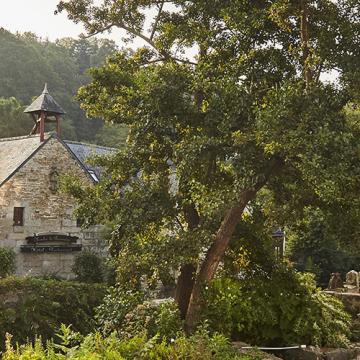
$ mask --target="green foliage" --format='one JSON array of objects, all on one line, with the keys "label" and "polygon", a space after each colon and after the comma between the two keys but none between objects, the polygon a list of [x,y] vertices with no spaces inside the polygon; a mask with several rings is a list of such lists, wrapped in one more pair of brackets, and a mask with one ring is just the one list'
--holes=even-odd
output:
[{"label": "green foliage", "polygon": [[29,134],[33,124],[29,119],[27,115],[23,113],[24,107],[20,104],[18,100],[13,97],[9,98],[0,98],[0,131],[1,137],[9,137],[27,134]]},{"label": "green foliage", "polygon": [[115,331],[120,332],[125,320],[125,316],[134,309],[138,305],[142,303],[146,297],[145,293],[139,290],[129,290],[125,284],[122,286],[109,287],[108,292],[105,296],[101,305],[96,310],[96,314],[95,318],[103,333],[109,334]]},{"label": "green foliage", "polygon": [[86,250],[79,253],[75,256],[74,263],[72,270],[74,272],[77,281],[88,283],[100,283],[104,281],[104,261],[98,254],[90,250]]},{"label": "green foliage", "polygon": [[252,344],[288,346],[294,344],[300,344],[337,347],[348,345],[350,333],[350,317],[344,310],[342,303],[332,296],[322,293],[315,285],[313,275],[296,273],[291,269],[281,266],[268,274],[258,275],[237,279],[225,278],[216,280],[204,290],[204,296],[206,300],[206,310],[203,316],[208,322],[211,329]]},{"label": "green foliage", "polygon": [[[1,80],[0,97],[0,137],[20,136],[29,134],[33,124],[32,120],[27,114],[23,114],[24,107],[30,104],[33,99],[41,93],[45,82],[48,83],[50,92],[66,111],[67,115],[62,121],[61,128],[63,137],[70,140],[79,140],[98,143],[102,145],[118,147],[122,146],[127,132],[126,128],[108,125],[104,129],[102,121],[98,119],[87,120],[84,113],[80,108],[78,104],[73,98],[78,88],[88,82],[89,78],[86,72],[90,67],[101,65],[109,55],[118,50],[114,42],[104,39],[96,40],[77,39],[66,38],[59,40],[55,43],[37,38],[33,33],[27,33],[14,35],[4,29],[0,29],[0,76]],[[55,129],[50,125],[46,131]]]},{"label": "green foliage", "polygon": [[[120,275],[126,282],[133,276],[146,275],[147,280],[154,282],[163,274],[186,263],[199,264],[199,254],[208,248],[226,213],[234,204],[238,204],[244,191],[266,187],[273,195],[273,202],[280,206],[287,202],[289,215],[303,207],[304,203],[339,204],[354,188],[353,160],[348,149],[354,150],[352,131],[345,119],[343,109],[349,98],[347,90],[314,80],[309,86],[303,81],[300,70],[304,67],[299,26],[300,9],[294,4],[278,2],[244,2],[236,0],[209,6],[206,1],[192,1],[179,4],[175,11],[163,12],[151,44],[154,51],[141,49],[135,53],[121,52],[109,58],[101,68],[91,70],[92,82],[80,89],[78,97],[89,116],[100,116],[110,122],[129,126],[127,147],[112,159],[100,161],[109,176],[95,188],[72,192],[81,201],[79,210],[91,223],[112,221],[113,229],[111,244],[121,263]],[[345,14],[345,2],[329,7],[320,0],[322,12],[314,2],[309,2],[310,26],[316,28],[311,42],[314,65],[314,72],[339,65],[354,66],[354,57],[347,54],[346,61],[328,50],[329,43],[345,56],[347,49],[337,45],[336,37],[346,38],[353,49],[357,42],[349,33],[356,34],[356,21]],[[108,12],[84,4],[80,8],[75,0],[60,3],[59,10],[67,10],[71,19],[82,22],[90,33],[98,31],[114,17],[122,20],[117,24],[127,24],[127,31],[134,36],[147,24],[140,9],[157,5],[154,0],[145,4],[137,1],[124,13],[104,5]],[[193,64],[174,59],[173,46],[180,51],[195,44],[202,49]],[[199,220],[196,228],[189,226],[188,207],[194,208]],[[324,22],[331,28],[335,18],[341,24],[339,31],[324,32]],[[271,218],[272,224],[282,223],[281,219]],[[177,179],[175,192],[170,176]],[[136,173],[138,182],[132,181]]]},{"label": "green foliage", "polygon": [[44,341],[55,336],[55,333],[62,323],[68,325],[72,324],[73,329],[82,333],[86,334],[94,329],[95,323],[93,319],[94,313],[94,308],[99,305],[103,298],[105,291],[105,287],[98,285],[92,285],[66,281],[48,280],[33,278],[21,278],[10,277],[0,280],[0,338],[4,339],[7,332],[13,334],[13,340],[22,344],[28,340],[34,340],[36,336],[40,336]]},{"label": "green foliage", "polygon": [[296,268],[302,271],[313,272],[316,276],[318,281],[322,286],[326,287],[329,281],[331,272],[340,272],[343,276],[349,271],[357,268],[360,258],[360,253],[347,250],[343,245],[348,240],[341,237],[350,233],[341,234],[337,231],[338,223],[338,219],[332,219],[331,214],[329,215],[319,209],[308,208],[304,210],[304,218],[291,227],[288,237],[288,248],[287,253],[291,261],[295,263]]},{"label": "green foliage", "polygon": [[160,339],[165,339],[169,342],[174,340],[182,331],[182,323],[177,305],[173,300],[166,300],[159,303],[155,301],[147,301],[136,306],[133,310],[126,314],[121,330],[121,336],[130,338],[135,336],[138,334],[145,334],[149,339],[157,335],[158,335]]},{"label": "green foliage", "polygon": [[8,276],[12,274],[15,270],[15,253],[13,249],[8,248],[0,247],[0,279]]},{"label": "green foliage", "polygon": [[[301,219],[303,208],[311,205],[334,210],[352,208],[349,204],[359,197],[358,167],[359,155],[354,126],[348,121],[344,110],[353,95],[352,86],[358,81],[351,74],[358,74],[359,19],[354,0],[331,2],[326,0],[292,1],[169,1],[163,9],[157,0],[142,1],[134,0],[129,7],[122,6],[122,1],[114,1],[118,6],[105,2],[100,6],[88,1],[69,0],[59,2],[58,11],[66,10],[71,20],[82,23],[90,35],[115,26],[121,27],[129,38],[140,37],[150,48],[143,48],[134,53],[123,51],[109,58],[102,67],[90,71],[92,81],[79,90],[78,97],[89,117],[101,116],[107,122],[129,126],[127,146],[113,158],[99,161],[108,175],[96,187],[82,188],[76,184],[68,189],[80,202],[79,213],[91,223],[112,222],[111,249],[120,262],[119,279],[131,287],[143,280],[152,285],[163,275],[186,264],[192,264],[199,269],[189,313],[195,318],[196,309],[200,308],[198,285],[212,278],[237,230],[235,226],[242,222],[241,214],[245,208],[251,213],[252,202],[259,202],[267,216],[264,230]],[[339,68],[339,79],[343,86],[321,83],[320,75]],[[190,59],[185,56],[190,49],[197,54]],[[262,257],[252,251],[253,260]],[[351,215],[350,223],[356,222],[356,216]]]},{"label": "green foliage", "polygon": [[235,349],[233,349],[227,339],[220,335],[215,335],[211,336],[205,331],[200,332],[193,336],[188,338],[181,336],[174,340],[170,345],[156,337],[148,339],[144,336],[139,335],[129,339],[120,339],[113,334],[107,337],[103,337],[100,333],[91,334],[85,337],[79,345],[71,346],[71,342],[78,339],[77,334],[73,335],[69,333],[67,327],[62,327],[63,334],[60,334],[60,338],[65,340],[60,346],[49,341],[44,347],[39,339],[33,344],[29,343],[16,348],[11,345],[11,336],[7,336],[6,350],[3,355],[3,360],[32,360],[95,359],[118,360],[139,360],[143,359],[164,360],[182,359],[195,360],[263,360],[264,354],[255,352],[247,355],[238,353]]}]

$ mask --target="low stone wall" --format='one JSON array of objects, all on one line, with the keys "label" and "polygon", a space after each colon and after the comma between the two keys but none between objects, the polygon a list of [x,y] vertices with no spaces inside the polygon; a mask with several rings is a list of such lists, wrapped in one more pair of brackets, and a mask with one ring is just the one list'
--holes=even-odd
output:
[{"label": "low stone wall", "polygon": [[344,305],[346,311],[350,313],[351,314],[353,318],[357,318],[357,315],[360,314],[360,293],[349,293],[345,292],[327,291],[323,291],[326,293],[334,296],[342,301]]}]

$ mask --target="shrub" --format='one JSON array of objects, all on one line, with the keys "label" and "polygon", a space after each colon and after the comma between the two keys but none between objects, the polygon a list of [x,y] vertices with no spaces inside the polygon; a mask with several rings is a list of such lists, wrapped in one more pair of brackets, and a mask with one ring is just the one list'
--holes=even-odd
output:
[{"label": "shrub", "polygon": [[92,251],[88,250],[83,251],[78,253],[75,257],[74,264],[72,270],[76,276],[76,280],[81,282],[92,283],[99,283],[104,281],[104,273],[103,260],[99,255]]},{"label": "shrub", "polygon": [[340,243],[340,240],[348,240],[341,237],[345,237],[350,235],[339,227],[340,233],[334,229],[334,224],[328,214],[318,208],[308,207],[304,209],[304,218],[293,227],[288,239],[288,244],[287,253],[290,259],[298,270],[315,273],[318,283],[323,287],[327,287],[332,272],[340,272],[344,275],[349,271],[357,268],[360,261],[360,257],[358,251],[351,251]]},{"label": "shrub", "polygon": [[13,249],[0,247],[0,278],[3,278],[12,274],[15,270],[15,253]]},{"label": "shrub", "polygon": [[69,335],[71,338],[78,337],[70,334],[65,335],[66,344],[57,345],[50,342],[44,347],[39,339],[34,345],[30,343],[14,349],[11,344],[11,340],[8,336],[6,351],[3,355],[3,360],[39,359],[43,360],[84,359],[133,360],[147,359],[168,360],[176,359],[199,360],[259,360],[265,357],[258,354],[253,356],[249,355],[240,354],[233,349],[226,338],[221,335],[215,335],[211,336],[206,332],[201,332],[189,338],[182,336],[176,339],[171,344],[167,344],[163,341],[159,342],[157,337],[148,339],[144,336],[137,336],[130,339],[120,339],[113,334],[105,338],[99,333],[89,335],[78,345],[71,347],[67,345],[71,340],[66,340]]},{"label": "shrub", "polygon": [[316,288],[313,275],[296,273],[291,269],[281,266],[273,271],[269,276],[256,275],[251,278],[237,279],[229,278],[216,280],[205,290],[206,308],[203,315],[212,330],[221,332],[228,336],[257,345],[281,345],[304,344],[335,346],[346,346],[348,342],[350,317],[345,311],[341,302]]},{"label": "shrub", "polygon": [[95,323],[93,319],[94,313],[94,308],[100,304],[105,293],[105,289],[103,285],[87,284],[83,284],[74,282],[53,280],[46,280],[38,278],[22,278],[8,277],[0,281],[0,339],[4,339],[7,332],[12,334],[15,342],[24,343],[28,339],[33,340],[36,335],[41,336],[44,341],[54,336],[56,330],[60,327],[61,323],[68,324],[72,324],[74,330],[86,334],[94,329]]},{"label": "shrub", "polygon": [[102,303],[96,310],[95,318],[99,326],[104,334],[109,334],[115,331],[119,332],[124,323],[125,316],[137,306],[143,302],[147,295],[144,292],[135,290],[127,290],[120,286],[109,288],[107,293],[104,298]]},{"label": "shrub", "polygon": [[164,338],[168,341],[176,338],[178,334],[182,332],[183,325],[179,313],[178,307],[174,300],[168,299],[160,302],[152,301],[147,301],[137,306],[125,316],[124,322],[120,333],[125,337],[133,338],[137,334],[144,334],[149,338],[159,335],[160,340]]}]

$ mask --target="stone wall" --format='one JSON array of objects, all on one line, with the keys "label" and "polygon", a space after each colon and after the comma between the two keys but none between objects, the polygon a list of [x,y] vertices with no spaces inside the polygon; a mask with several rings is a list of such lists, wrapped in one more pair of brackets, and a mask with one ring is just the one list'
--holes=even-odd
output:
[{"label": "stone wall", "polygon": [[[71,197],[58,191],[54,192],[50,190],[50,173],[55,169],[59,176],[66,174],[74,175],[86,183],[91,182],[86,173],[60,141],[52,137],[45,145],[38,150],[28,162],[24,165],[4,184],[0,188],[0,246],[13,248],[17,254],[17,275],[34,274],[54,274],[67,278],[72,278],[71,268],[75,253],[20,253],[20,245],[26,244],[25,238],[39,232],[58,232],[70,234],[79,237],[78,243],[82,243],[84,248],[91,248],[100,252],[103,244],[99,238],[99,227],[94,227],[83,231],[76,224],[76,220],[73,215],[75,203]],[[24,207],[24,226],[13,226],[13,220],[14,207]]]},{"label": "stone wall", "polygon": [[344,305],[345,310],[351,314],[353,318],[357,318],[358,314],[360,314],[360,294],[358,293],[336,292],[338,291],[323,291],[326,293],[334,296],[342,301]]}]

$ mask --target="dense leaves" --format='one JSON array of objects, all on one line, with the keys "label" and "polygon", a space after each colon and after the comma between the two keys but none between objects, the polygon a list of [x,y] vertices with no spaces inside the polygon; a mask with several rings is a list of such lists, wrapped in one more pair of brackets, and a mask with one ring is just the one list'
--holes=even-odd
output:
[{"label": "dense leaves", "polygon": [[219,331],[233,338],[255,344],[278,346],[286,346],[300,344],[307,344],[338,347],[348,346],[350,331],[350,317],[344,310],[342,303],[333,297],[325,294],[315,287],[314,279],[308,274],[303,275],[295,274],[293,270],[279,267],[266,274],[259,274],[250,277],[245,275],[237,279],[225,278],[216,280],[204,290],[207,305],[203,315],[209,324],[213,331]]},{"label": "dense leaves", "polygon": [[[4,341],[6,333],[12,333],[14,342],[24,343],[28,340],[34,340],[36,336],[41,336],[44,341],[53,338],[56,332],[62,323],[68,325],[72,324],[74,330],[86,334],[94,329],[95,323],[93,318],[95,307],[100,304],[105,293],[105,286],[97,285],[91,285],[72,282],[53,280],[47,280],[39,278],[19,278],[9,277],[0,281],[0,338]],[[4,347],[3,341],[0,348]]]},{"label": "dense leaves", "polygon": [[15,270],[15,253],[12,248],[1,247],[0,250],[0,279],[8,276],[12,274]]},{"label": "dense leaves", "polygon": [[[199,270],[194,285],[189,281],[192,292],[187,318],[188,327],[193,328],[200,306],[200,290],[205,282],[212,279],[236,231],[245,209],[250,213],[254,202],[260,200],[268,219],[267,229],[301,218],[303,207],[313,205],[333,210],[351,203],[359,192],[357,178],[358,172],[354,167],[359,155],[353,127],[344,115],[344,108],[354,94],[352,89],[357,80],[359,37],[359,6],[350,0],[331,2],[322,0],[294,1],[170,1],[109,1],[100,2],[72,0],[59,3],[59,11],[66,10],[70,19],[84,24],[89,35],[115,27],[123,28],[129,37],[139,37],[149,45],[133,54],[122,52],[108,59],[103,67],[91,71],[92,82],[81,89],[78,96],[89,116],[100,116],[108,121],[129,125],[129,135],[126,148],[111,159],[101,161],[108,174],[107,180],[95,188],[81,189],[74,186],[69,189],[80,201],[79,212],[91,221],[113,223],[112,248],[121,261],[120,277],[143,277],[151,282],[162,274],[185,264],[195,265]],[[339,72],[339,86],[321,83],[322,74],[335,70]],[[190,58],[189,51],[197,54]]]},{"label": "dense leaves", "polygon": [[60,335],[63,340],[61,344],[48,343],[44,347],[39,339],[35,344],[29,343],[18,348],[14,348],[11,342],[11,337],[7,337],[7,346],[6,351],[3,355],[3,360],[42,359],[42,360],[83,359],[130,360],[153,359],[162,359],[167,360],[178,359],[201,360],[260,360],[264,358],[265,354],[256,350],[251,350],[244,354],[239,353],[231,346],[226,338],[220,335],[210,336],[205,330],[189,338],[183,336],[178,338],[171,344],[166,344],[165,340],[161,341],[158,336],[148,339],[144,336],[137,336],[131,339],[120,339],[113,335],[108,337],[104,337],[98,333],[92,334],[84,338],[82,342],[78,345],[74,345],[74,338],[79,344],[79,334],[70,331],[63,327]]},{"label": "dense leaves", "polygon": [[[80,86],[88,82],[88,76],[85,72],[91,67],[101,65],[107,56],[115,52],[117,48],[114,42],[107,40],[92,40],[64,38],[53,43],[49,41],[38,38],[32,33],[27,33],[14,35],[0,28],[0,137],[9,137],[29,134],[33,124],[30,117],[22,113],[26,105],[30,104],[33,99],[41,93],[45,83],[48,83],[49,91],[65,110],[67,114],[62,122],[62,134],[65,139],[89,141],[99,143],[100,145],[121,146],[123,142],[118,138],[126,138],[126,128],[110,126],[103,127],[102,121],[98,119],[87,120],[84,113],[80,108],[78,104],[73,98]],[[111,128],[111,137],[118,136],[117,142],[111,141],[107,142],[109,135],[109,128]],[[52,130],[51,126],[45,130]]]}]

